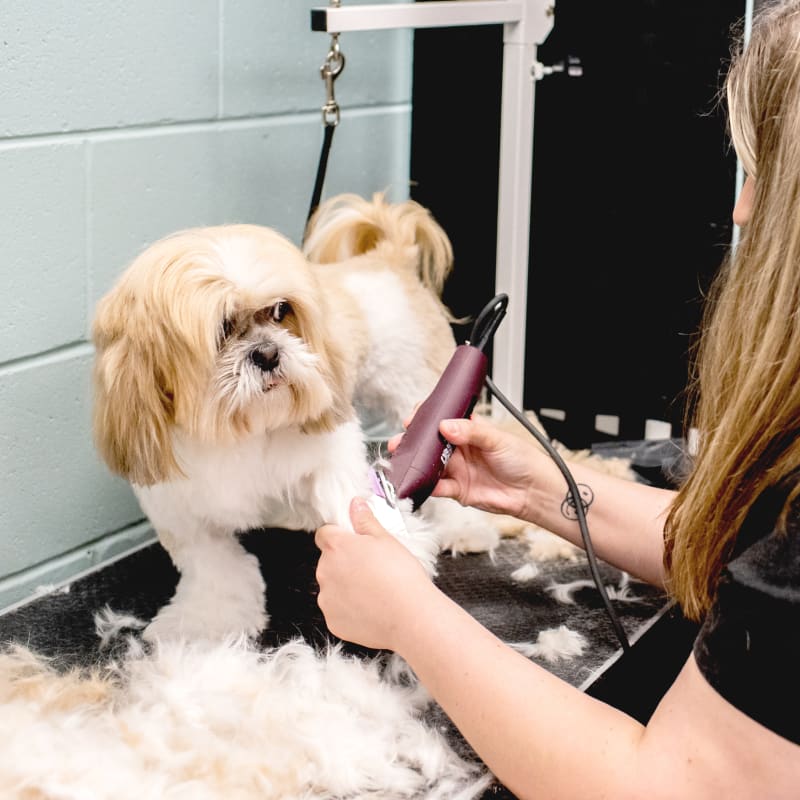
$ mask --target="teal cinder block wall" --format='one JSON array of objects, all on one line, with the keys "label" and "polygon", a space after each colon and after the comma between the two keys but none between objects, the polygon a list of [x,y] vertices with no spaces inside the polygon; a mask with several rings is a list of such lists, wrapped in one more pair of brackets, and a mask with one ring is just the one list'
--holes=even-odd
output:
[{"label": "teal cinder block wall", "polygon": [[[93,353],[88,337],[95,303],[137,253],[161,236],[183,227],[233,221],[271,225],[299,243],[311,196],[321,147],[324,88],[319,72],[331,39],[310,29],[310,8],[327,4],[310,0],[138,0],[134,3],[0,0],[0,425],[0,609],[151,541],[153,535],[128,485],[110,474],[95,454],[90,431],[90,371]],[[324,193],[388,191],[391,200],[408,198],[412,33],[404,30],[345,34],[340,39],[347,66],[335,85],[343,116],[334,138]]]}]

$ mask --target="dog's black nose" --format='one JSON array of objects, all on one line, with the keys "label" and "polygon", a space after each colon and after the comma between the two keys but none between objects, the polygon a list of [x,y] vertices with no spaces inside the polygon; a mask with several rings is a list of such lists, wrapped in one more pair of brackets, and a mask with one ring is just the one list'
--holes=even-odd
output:
[{"label": "dog's black nose", "polygon": [[251,361],[260,369],[265,372],[269,372],[275,369],[279,363],[279,351],[277,345],[273,344],[268,344],[256,349],[252,350],[250,354]]}]

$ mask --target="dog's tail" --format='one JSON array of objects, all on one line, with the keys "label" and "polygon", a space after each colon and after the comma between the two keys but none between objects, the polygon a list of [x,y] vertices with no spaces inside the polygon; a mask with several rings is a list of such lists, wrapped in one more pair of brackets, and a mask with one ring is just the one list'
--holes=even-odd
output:
[{"label": "dog's tail", "polygon": [[417,272],[422,283],[440,296],[453,264],[453,250],[449,238],[427,208],[412,200],[392,204],[385,200],[384,193],[375,193],[370,201],[350,192],[332,197],[320,204],[308,222],[303,248],[306,258],[317,263],[331,263],[375,251],[377,255],[382,248],[410,252],[414,247]]}]

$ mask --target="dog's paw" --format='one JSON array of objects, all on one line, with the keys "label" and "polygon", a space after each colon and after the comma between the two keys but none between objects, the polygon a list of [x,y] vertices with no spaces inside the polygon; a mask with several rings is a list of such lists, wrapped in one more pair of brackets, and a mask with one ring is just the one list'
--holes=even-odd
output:
[{"label": "dog's paw", "polygon": [[147,626],[143,633],[143,638],[150,643],[173,641],[220,641],[242,637],[254,639],[268,626],[269,620],[267,613],[263,611],[257,620],[241,621],[237,624],[229,620],[209,620],[205,618],[179,613],[170,613],[169,607],[157,615]]},{"label": "dog's paw", "polygon": [[240,637],[255,638],[269,625],[269,618],[262,601],[258,606],[252,603],[219,601],[219,598],[213,598],[201,608],[189,606],[185,603],[173,602],[161,609],[143,632],[144,639],[152,644],[158,641],[220,641]]},{"label": "dog's paw", "polygon": [[373,495],[368,501],[373,513],[382,526],[408,549],[422,565],[430,577],[436,576],[436,563],[440,548],[437,531],[426,520],[413,513],[411,501],[407,499],[398,501],[397,508],[392,508],[382,499]]}]

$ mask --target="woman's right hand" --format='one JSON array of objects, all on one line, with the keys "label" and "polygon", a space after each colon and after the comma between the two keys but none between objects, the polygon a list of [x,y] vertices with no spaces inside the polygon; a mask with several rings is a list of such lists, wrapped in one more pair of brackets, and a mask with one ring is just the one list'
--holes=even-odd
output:
[{"label": "woman's right hand", "polygon": [[[532,442],[499,428],[485,419],[475,418],[443,420],[440,424],[440,432],[455,448],[441,477],[433,491],[432,496],[453,498],[463,505],[471,506],[490,512],[528,518],[529,490],[535,483],[536,471],[541,468],[541,459],[545,457]],[[389,441],[389,451],[393,452],[403,435]]]}]

